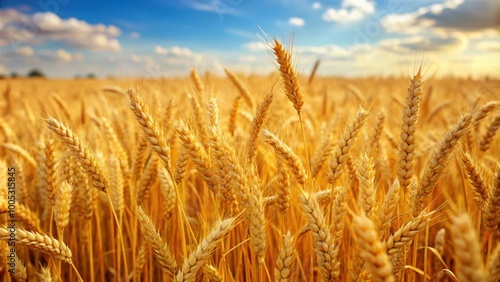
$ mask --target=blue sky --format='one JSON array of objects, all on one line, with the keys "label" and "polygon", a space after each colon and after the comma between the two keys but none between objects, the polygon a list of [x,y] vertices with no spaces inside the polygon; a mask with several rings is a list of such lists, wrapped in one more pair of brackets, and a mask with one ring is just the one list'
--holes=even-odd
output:
[{"label": "blue sky", "polygon": [[368,75],[408,75],[422,59],[426,67],[441,76],[452,75],[500,75],[500,8],[497,0],[425,0],[421,1],[399,0],[341,0],[337,1],[277,0],[197,0],[177,1],[155,0],[140,1],[14,0],[0,0],[0,73],[18,72],[22,74],[34,67],[41,68],[47,75],[58,77],[71,77],[77,74],[95,73],[99,76],[184,76],[193,67],[202,72],[206,69],[222,75],[224,66],[239,72],[266,74],[274,69],[271,52],[266,47],[267,40],[277,37],[286,42],[293,42],[293,50],[298,71],[306,74],[316,59],[322,59],[319,75],[363,76]]}]

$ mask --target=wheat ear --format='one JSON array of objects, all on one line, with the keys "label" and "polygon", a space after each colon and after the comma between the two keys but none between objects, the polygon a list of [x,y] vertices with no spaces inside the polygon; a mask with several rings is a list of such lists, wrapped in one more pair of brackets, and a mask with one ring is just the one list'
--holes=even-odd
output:
[{"label": "wheat ear", "polygon": [[433,153],[425,167],[424,174],[417,188],[412,193],[412,202],[411,212],[414,216],[418,216],[422,210],[424,202],[433,190],[439,178],[443,172],[449,161],[450,156],[462,136],[467,132],[468,128],[471,123],[472,117],[470,114],[465,114],[459,121],[448,133],[447,131],[445,138],[440,143],[438,148]]},{"label": "wheat ear", "polygon": [[360,192],[358,198],[358,205],[360,209],[364,211],[364,212],[368,217],[372,218],[372,210],[376,203],[376,191],[374,182],[375,180],[375,173],[374,169],[373,160],[365,154],[361,156],[359,167],[359,171],[358,178],[360,182]]},{"label": "wheat ear", "polygon": [[274,91],[271,91],[267,93],[263,100],[259,105],[256,111],[256,115],[252,120],[252,124],[250,134],[248,141],[247,149],[248,153],[248,159],[249,163],[253,163],[254,158],[257,150],[257,143],[259,134],[262,127],[264,123],[267,113],[274,98]]},{"label": "wheat ear", "polygon": [[484,152],[488,150],[489,149],[494,137],[496,133],[500,127],[500,115],[499,115],[495,117],[495,118],[489,126],[487,127],[486,132],[482,138],[479,145],[480,150]]},{"label": "wheat ear", "polygon": [[338,269],[341,263],[337,262],[334,262],[333,258],[336,257],[334,243],[329,229],[327,225],[322,211],[315,196],[306,194],[300,196],[301,206],[308,220],[308,227],[312,234],[315,253],[316,253],[316,260],[321,272],[322,281],[331,281],[336,274],[333,273],[333,269]]},{"label": "wheat ear", "polygon": [[200,97],[205,91],[205,86],[203,82],[200,78],[196,70],[196,69],[193,68],[191,71],[190,76],[191,74],[191,78],[195,86],[196,91]]},{"label": "wheat ear", "polygon": [[234,132],[236,128],[236,120],[238,115],[238,111],[241,99],[242,96],[237,96],[234,101],[232,106],[231,109],[228,125],[228,130],[231,135],[234,135]]},{"label": "wheat ear", "polygon": [[273,50],[279,65],[279,71],[284,82],[286,97],[291,101],[299,116],[303,105],[304,104],[301,89],[298,78],[292,63],[291,57],[279,41],[275,39]]},{"label": "wheat ear", "polygon": [[[16,244],[28,247],[29,248],[40,251],[43,253],[47,254],[58,260],[72,264],[72,255],[71,251],[64,243],[57,240],[44,234],[39,234],[41,233],[27,231],[21,228],[17,228],[15,231],[15,235],[14,239]],[[0,240],[11,240],[11,233],[10,228],[6,227],[0,227]]]},{"label": "wheat ear", "polygon": [[499,281],[500,279],[500,245],[496,245],[498,246],[493,250],[487,263],[487,272],[488,282],[492,282]]},{"label": "wheat ear", "polygon": [[396,210],[399,199],[399,194],[401,187],[398,180],[396,179],[391,186],[385,197],[381,207],[378,214],[377,225],[378,232],[380,240],[383,240],[391,225],[393,215]]},{"label": "wheat ear", "polygon": [[283,142],[275,135],[267,130],[263,130],[262,132],[265,142],[272,146],[275,150],[277,155],[282,158],[282,159],[287,165],[294,175],[296,180],[299,184],[304,185],[307,183],[307,175],[303,166],[302,163],[294,152]]},{"label": "wheat ear", "polygon": [[10,273],[12,278],[17,282],[22,282],[27,281],[28,277],[26,268],[23,261],[18,258],[17,254],[15,254],[15,259],[14,257],[15,264],[14,273],[12,273],[9,269],[9,273]]},{"label": "wheat ear", "polygon": [[42,282],[52,282],[53,280],[51,272],[49,267],[41,267],[40,273],[38,273],[39,281]]},{"label": "wheat ear", "polygon": [[342,167],[346,162],[349,155],[349,152],[355,141],[359,132],[364,124],[365,124],[368,113],[365,110],[361,109],[356,113],[356,117],[355,119],[344,132],[342,137],[335,148],[334,153],[329,165],[328,180],[329,184],[334,184],[336,180],[340,178],[342,171]]},{"label": "wheat ear", "polygon": [[16,144],[8,143],[4,143],[0,145],[1,146],[17,154],[27,161],[31,166],[36,167],[37,167],[37,163],[36,161],[30,153],[20,146]]},{"label": "wheat ear", "polygon": [[178,267],[174,257],[169,248],[163,241],[159,233],[157,232],[153,222],[149,216],[145,213],[143,209],[139,206],[137,210],[138,219],[141,230],[144,237],[149,243],[152,247],[153,252],[162,270],[166,271],[169,275],[173,276],[177,273]]},{"label": "wheat ear", "polygon": [[294,238],[289,231],[283,236],[283,244],[282,248],[280,248],[276,262],[274,272],[275,282],[286,282],[290,281],[294,265],[295,256],[294,249]]},{"label": "wheat ear", "polygon": [[467,153],[462,154],[462,160],[464,165],[466,176],[473,188],[474,196],[474,201],[479,210],[483,210],[484,204],[487,200],[488,196],[488,187],[483,178],[476,164],[472,160],[471,156]]},{"label": "wheat ear", "polygon": [[150,143],[153,149],[164,162],[168,171],[172,174],[170,163],[170,148],[167,143],[164,136],[165,136],[160,127],[158,123],[151,114],[147,105],[143,102],[141,97],[131,89],[128,90],[129,105],[135,116],[146,137]]},{"label": "wheat ear", "polygon": [[454,249],[456,268],[455,272],[460,281],[463,282],[485,281],[485,269],[482,261],[481,250],[477,236],[474,230],[474,227],[468,214],[462,213],[451,218],[450,228]]},{"label": "wheat ear", "polygon": [[76,159],[84,169],[92,178],[92,183],[95,188],[104,192],[106,192],[106,188],[108,187],[108,180],[104,176],[102,171],[98,163],[96,162],[94,153],[92,153],[88,147],[81,143],[77,136],[68,128],[55,119],[50,116],[47,120],[48,127],[53,131],[61,138],[70,149]]},{"label": "wheat ear", "polygon": [[401,187],[406,191],[414,174],[413,169],[414,164],[413,163],[415,155],[415,140],[416,124],[418,120],[422,90],[422,85],[421,68],[411,81],[408,88],[406,104],[404,108],[400,135],[401,139],[399,149],[398,172],[398,176]]},{"label": "wheat ear", "polygon": [[207,278],[211,281],[217,282],[221,282],[223,281],[223,277],[222,276],[217,269],[213,265],[206,263],[203,267],[203,271]]},{"label": "wheat ear", "polygon": [[163,194],[163,210],[165,218],[170,219],[175,210],[177,198],[175,189],[169,174],[167,170],[162,167],[158,167],[158,173],[160,185],[161,190]]},{"label": "wheat ear", "polygon": [[484,208],[483,221],[485,225],[488,230],[493,231],[497,229],[500,222],[500,166],[498,166],[495,176],[494,175],[493,185],[491,185],[489,190],[488,197],[485,203]]},{"label": "wheat ear", "polygon": [[124,191],[125,185],[124,178],[122,169],[121,160],[115,156],[110,156],[108,162],[109,162],[110,178],[110,182],[112,186],[110,190],[112,202],[113,206],[120,218],[124,211],[125,207]]},{"label": "wheat ear", "polygon": [[56,172],[57,170],[55,156],[53,139],[48,137],[45,141],[43,155],[43,162],[41,167],[42,173],[42,177],[47,197],[52,207],[55,203],[55,196],[57,191],[58,181],[57,183]]},{"label": "wheat ear", "polygon": [[229,70],[225,68],[224,69],[224,70],[231,82],[235,85],[238,90],[240,94],[244,99],[247,105],[251,108],[253,108],[253,103],[250,95],[250,91],[248,89],[241,81],[238,77]]},{"label": "wheat ear", "polygon": [[287,211],[290,206],[291,189],[290,188],[290,180],[288,172],[288,169],[280,158],[278,156],[277,161],[277,170],[278,168],[276,180],[275,184],[279,190],[276,192],[277,196],[276,203],[278,208],[283,214]]},{"label": "wheat ear", "polygon": [[65,180],[61,185],[56,195],[56,201],[54,209],[54,218],[58,230],[59,238],[62,238],[63,231],[69,222],[69,215],[71,204],[73,187],[68,183]]},{"label": "wheat ear", "polygon": [[202,267],[210,258],[210,257],[216,249],[218,245],[228,233],[235,225],[235,218],[229,218],[224,220],[217,222],[210,232],[203,240],[193,252],[186,258],[182,267],[178,272],[175,278],[175,282],[186,282],[195,281],[197,273]]},{"label": "wheat ear", "polygon": [[374,224],[370,219],[363,215],[353,217],[353,228],[357,238],[356,241],[361,250],[362,257],[366,262],[366,269],[372,276],[370,281],[381,281],[390,282],[394,281],[394,277],[392,274],[392,267],[383,245],[378,238],[376,228]]}]

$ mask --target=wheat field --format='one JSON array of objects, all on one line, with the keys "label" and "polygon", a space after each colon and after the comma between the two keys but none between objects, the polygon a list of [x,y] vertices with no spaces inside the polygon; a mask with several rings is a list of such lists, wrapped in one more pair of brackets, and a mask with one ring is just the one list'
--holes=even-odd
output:
[{"label": "wheat field", "polygon": [[[500,132],[500,82],[492,79],[434,78],[430,71],[418,66],[408,77],[347,79],[299,75],[292,64],[292,53],[275,40],[271,49],[278,70],[270,76],[245,76],[227,69],[225,77],[192,71],[191,76],[181,79],[71,80],[20,79],[0,81],[2,96],[0,107],[0,214],[2,221],[0,232],[0,281],[470,281],[500,281]],[[14,234],[10,227],[12,218],[16,220]]]}]

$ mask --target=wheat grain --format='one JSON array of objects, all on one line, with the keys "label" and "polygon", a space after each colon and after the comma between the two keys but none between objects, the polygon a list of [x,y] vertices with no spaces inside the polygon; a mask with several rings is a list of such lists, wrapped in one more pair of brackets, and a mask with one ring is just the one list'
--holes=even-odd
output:
[{"label": "wheat grain", "polygon": [[178,267],[174,257],[169,248],[163,241],[160,235],[156,230],[154,224],[151,219],[144,211],[142,207],[138,207],[137,211],[138,219],[141,230],[144,237],[149,243],[152,247],[153,252],[162,270],[166,271],[169,275],[173,277],[177,273]]},{"label": "wheat grain", "polygon": [[279,65],[279,70],[282,78],[284,82],[285,89],[285,93],[287,97],[292,103],[298,114],[300,117],[301,110],[304,103],[301,89],[296,73],[292,64],[291,57],[281,44],[276,38],[274,44],[273,50]]},{"label": "wheat grain", "polygon": [[84,169],[92,178],[92,183],[95,188],[104,192],[106,191],[106,187],[108,187],[108,182],[106,178],[105,178],[99,165],[95,160],[95,155],[83,144],[81,142],[70,129],[66,127],[54,118],[50,117],[46,120],[49,128],[56,133],[56,135],[60,137],[70,149],[73,154],[77,160]]},{"label": "wheat grain", "polygon": [[451,218],[450,231],[454,247],[456,267],[456,274],[460,281],[466,282],[469,281],[485,281],[485,272],[483,263],[481,257],[481,250],[476,233],[475,233],[473,225],[468,215],[464,213],[455,216]]},{"label": "wheat grain", "polygon": [[235,225],[235,218],[229,218],[224,220],[216,222],[210,233],[209,233],[192,253],[186,258],[182,267],[179,271],[175,277],[175,282],[186,281],[184,282],[194,281],[197,273],[200,269],[208,260],[217,247],[217,246],[227,234]]},{"label": "wheat grain", "polygon": [[[27,231],[21,228],[17,228],[15,231],[15,235],[14,239],[16,244],[28,247],[42,252],[49,255],[58,260],[72,264],[72,255],[71,251],[64,243],[57,240],[44,234],[39,234],[41,233]],[[10,240],[11,234],[9,228],[5,227],[0,227],[0,240]]]},{"label": "wheat grain", "polygon": [[421,211],[425,200],[433,190],[438,180],[448,163],[451,154],[461,138],[467,131],[472,119],[471,114],[467,114],[460,118],[459,122],[449,131],[440,143],[438,148],[434,151],[431,157],[425,167],[424,174],[417,189],[412,192],[412,202],[411,213],[416,217]]},{"label": "wheat grain", "polygon": [[377,237],[376,227],[370,219],[365,216],[353,216],[353,228],[357,237],[356,241],[361,250],[363,259],[366,261],[366,269],[372,274],[371,281],[394,281],[394,278],[392,274],[392,268],[387,255],[382,244]]},{"label": "wheat grain", "polygon": [[295,256],[294,249],[294,238],[289,231],[283,236],[283,245],[280,249],[278,255],[275,266],[274,274],[275,280],[273,281],[280,282],[285,282],[290,281],[294,265]]},{"label": "wheat grain", "polygon": [[401,128],[402,128],[400,136],[401,140],[399,148],[398,171],[399,182],[404,191],[406,190],[414,173],[413,168],[414,164],[413,163],[415,155],[415,140],[416,124],[418,120],[420,105],[422,90],[422,85],[421,68],[418,72],[410,81],[410,85],[408,88],[406,104],[404,109]]}]

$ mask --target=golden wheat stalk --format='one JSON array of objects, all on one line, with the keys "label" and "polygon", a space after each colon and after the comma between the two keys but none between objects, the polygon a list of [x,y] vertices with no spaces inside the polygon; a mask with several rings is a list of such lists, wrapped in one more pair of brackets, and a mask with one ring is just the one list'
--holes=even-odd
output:
[{"label": "golden wheat stalk", "polygon": [[[16,228],[14,240],[17,245],[25,246],[32,249],[37,250],[48,255],[49,255],[55,259],[72,264],[72,252],[64,243],[46,235],[35,232],[27,231],[21,228]],[[11,237],[11,232],[10,228],[4,227],[0,227],[0,239],[8,241]]]},{"label": "golden wheat stalk", "polygon": [[178,267],[175,258],[171,252],[167,244],[164,243],[159,233],[157,232],[153,222],[149,216],[145,213],[143,209],[139,206],[137,210],[138,219],[141,230],[144,237],[149,243],[152,247],[153,252],[159,264],[161,269],[165,271],[172,277],[177,273]]},{"label": "golden wheat stalk", "polygon": [[58,137],[62,139],[69,148],[76,159],[84,169],[92,178],[92,183],[95,188],[104,192],[106,192],[106,188],[108,187],[108,180],[104,175],[101,168],[95,159],[95,154],[91,152],[89,148],[81,142],[77,136],[71,130],[55,119],[50,116],[46,121],[48,125],[49,129],[55,132]]},{"label": "golden wheat stalk", "polygon": [[313,238],[314,250],[316,254],[316,260],[321,272],[322,281],[331,281],[338,275],[333,271],[339,269],[341,263],[332,259],[338,255],[335,252],[334,238],[330,234],[330,230],[326,222],[322,211],[315,196],[305,194],[300,196],[301,206],[308,220],[308,226]]},{"label": "golden wheat stalk", "polygon": [[488,127],[487,126],[486,132],[483,136],[479,144],[479,146],[480,150],[484,152],[488,150],[489,149],[494,137],[496,133],[500,127],[500,115],[498,115],[491,123]]},{"label": "golden wheat stalk", "polygon": [[340,177],[342,173],[342,169],[346,162],[349,156],[349,152],[354,143],[356,139],[358,134],[365,123],[368,114],[365,110],[361,108],[356,114],[356,118],[346,129],[342,137],[335,148],[334,153],[329,165],[328,180],[329,184],[334,184]]},{"label": "golden wheat stalk", "polygon": [[236,224],[235,218],[229,218],[227,219],[216,222],[210,233],[209,233],[192,253],[186,258],[182,267],[175,277],[175,282],[187,282],[194,281],[198,272],[209,259],[219,244],[223,239]]},{"label": "golden wheat stalk", "polygon": [[241,81],[238,77],[225,67],[224,70],[227,75],[229,79],[235,86],[238,90],[240,94],[244,99],[249,108],[253,108],[253,103],[250,95],[250,91],[248,89]]},{"label": "golden wheat stalk", "polygon": [[460,281],[467,282],[482,281],[486,280],[484,265],[482,260],[481,249],[475,230],[474,226],[468,214],[462,213],[451,218],[450,230],[454,248],[454,255],[456,266],[456,274]]},{"label": "golden wheat stalk", "polygon": [[379,281],[390,282],[395,281],[392,272],[392,267],[383,245],[378,238],[378,237],[375,225],[370,219],[363,215],[355,215],[353,218],[353,228],[357,238],[356,241],[361,251],[361,256],[366,262],[366,269],[372,276],[370,281]]},{"label": "golden wheat stalk", "polygon": [[487,200],[488,196],[488,186],[485,182],[482,175],[478,169],[478,166],[473,162],[471,156],[467,153],[462,154],[462,161],[464,165],[465,173],[470,184],[472,185],[474,194],[474,201],[478,209],[483,210],[484,204]]},{"label": "golden wheat stalk", "polygon": [[294,238],[291,234],[289,230],[283,237],[283,245],[280,249],[276,261],[274,273],[275,281],[278,282],[287,282],[291,280],[292,273],[294,266],[295,255],[294,248]]},{"label": "golden wheat stalk", "polygon": [[483,209],[484,210],[483,217],[483,221],[485,225],[488,230],[493,231],[497,229],[500,222],[500,166],[498,166],[495,176],[494,175],[493,185],[490,186],[488,196]]},{"label": "golden wheat stalk", "polygon": [[298,157],[288,146],[275,135],[267,130],[263,130],[262,132],[265,142],[272,146],[275,150],[277,155],[284,161],[292,172],[297,182],[302,185],[306,185],[308,177],[302,164]]},{"label": "golden wheat stalk", "polygon": [[416,124],[418,120],[422,90],[422,83],[421,70],[421,68],[410,82],[410,86],[408,88],[406,104],[403,113],[401,129],[401,140],[399,148],[398,173],[399,181],[402,188],[406,191],[414,174],[413,168],[414,164],[413,163],[415,155],[415,140]]},{"label": "golden wheat stalk", "polygon": [[412,191],[411,198],[411,212],[415,218],[422,211],[424,202],[426,199],[432,192],[439,178],[443,172],[449,161],[450,156],[460,139],[467,131],[473,117],[469,113],[460,118],[459,122],[449,131],[436,149],[427,163],[425,167],[424,174],[416,190]]},{"label": "golden wheat stalk", "polygon": [[279,65],[279,70],[284,83],[285,89],[285,93],[287,97],[292,103],[298,114],[300,117],[301,110],[304,103],[302,94],[301,89],[297,75],[294,68],[292,64],[291,55],[287,52],[279,41],[275,39],[273,50]]},{"label": "golden wheat stalk", "polygon": [[154,151],[155,151],[165,164],[168,171],[172,174],[171,166],[170,161],[170,148],[167,143],[165,139],[165,135],[159,125],[157,121],[151,114],[147,106],[139,95],[131,89],[128,90],[129,105],[135,116],[147,139],[150,143]]}]

